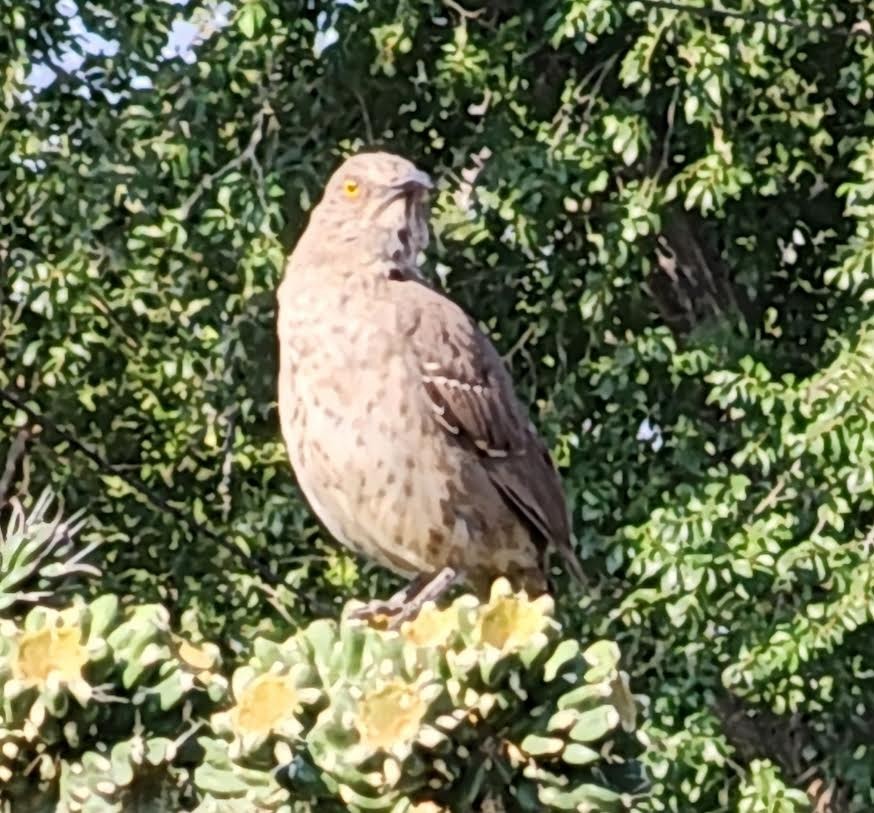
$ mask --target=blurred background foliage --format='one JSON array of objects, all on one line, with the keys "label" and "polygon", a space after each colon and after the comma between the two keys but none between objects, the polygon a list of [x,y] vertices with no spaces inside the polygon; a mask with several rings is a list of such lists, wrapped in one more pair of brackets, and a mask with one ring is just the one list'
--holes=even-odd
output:
[{"label": "blurred background foliage", "polygon": [[[257,636],[280,641],[317,617],[336,617],[344,600],[386,593],[392,578],[343,553],[322,536],[296,491],[279,437],[275,401],[274,291],[281,268],[329,171],[350,151],[378,145],[404,154],[434,175],[432,278],[479,318],[501,349],[562,470],[590,588],[582,599],[557,596],[564,634],[584,642],[604,637],[618,642],[634,691],[642,697],[651,811],[865,811],[874,808],[874,598],[871,557],[874,538],[874,4],[869,0],[728,0],[723,4],[653,0],[446,0],[93,2],[0,0],[0,349],[0,502],[33,504],[45,486],[62,495],[66,512],[86,511],[81,544],[98,544],[102,574],[76,583],[86,599],[111,592],[124,604],[161,602],[181,635],[219,645],[227,670],[248,660]],[[22,579],[39,577],[40,562],[26,573],[3,571],[0,596],[18,595]]]}]

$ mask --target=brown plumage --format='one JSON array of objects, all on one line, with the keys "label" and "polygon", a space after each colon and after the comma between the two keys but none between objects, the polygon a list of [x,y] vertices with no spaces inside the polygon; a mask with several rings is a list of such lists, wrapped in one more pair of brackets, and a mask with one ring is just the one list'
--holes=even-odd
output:
[{"label": "brown plumage", "polygon": [[[511,379],[491,342],[456,304],[427,285],[419,276],[416,257],[429,240],[423,200],[431,180],[405,159],[384,152],[352,156],[334,173],[290,259],[278,293],[280,354],[279,401],[283,436],[301,489],[328,530],[348,547],[416,581],[400,598],[405,606],[433,597],[457,576],[482,591],[500,574],[535,593],[545,589],[544,554],[547,545],[559,550],[578,579],[583,575],[570,545],[568,518],[560,481],[547,451],[513,392]],[[430,589],[420,589],[439,573]]]}]

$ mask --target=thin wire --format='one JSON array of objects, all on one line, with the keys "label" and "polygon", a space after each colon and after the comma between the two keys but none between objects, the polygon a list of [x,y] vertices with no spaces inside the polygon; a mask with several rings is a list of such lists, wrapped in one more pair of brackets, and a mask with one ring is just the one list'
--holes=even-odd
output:
[{"label": "thin wire", "polygon": [[[204,535],[243,560],[249,567],[258,572],[262,579],[269,584],[278,584],[278,579],[264,563],[246,554],[213,529],[198,522],[180,509],[172,505],[140,479],[118,468],[52,421],[29,406],[24,400],[0,387],[0,399],[26,413],[33,423],[51,431],[65,441],[74,449],[93,463],[103,472],[108,472],[122,480],[135,491],[141,495],[154,507],[182,522],[192,533]],[[31,434],[31,439],[35,439],[54,454],[59,455],[50,445]]]},{"label": "thin wire", "polygon": [[855,36],[873,38],[872,27],[867,21],[860,21],[851,28],[842,27],[830,27],[813,25],[799,20],[788,19],[784,20],[775,19],[765,14],[692,5],[671,0],[632,0],[633,4],[651,8],[658,8],[693,14],[692,16],[738,20],[750,23],[758,23],[821,33],[827,36]]}]

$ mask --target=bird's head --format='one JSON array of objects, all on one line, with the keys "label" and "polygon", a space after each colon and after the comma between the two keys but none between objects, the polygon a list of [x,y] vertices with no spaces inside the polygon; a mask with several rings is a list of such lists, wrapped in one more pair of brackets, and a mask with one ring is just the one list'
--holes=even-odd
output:
[{"label": "bird's head", "polygon": [[312,213],[309,228],[318,225],[317,231],[343,251],[357,253],[362,262],[385,261],[396,263],[407,269],[415,268],[417,254],[428,245],[427,194],[433,185],[429,176],[405,158],[386,152],[359,153],[347,159],[334,173],[328,182],[321,200]]}]

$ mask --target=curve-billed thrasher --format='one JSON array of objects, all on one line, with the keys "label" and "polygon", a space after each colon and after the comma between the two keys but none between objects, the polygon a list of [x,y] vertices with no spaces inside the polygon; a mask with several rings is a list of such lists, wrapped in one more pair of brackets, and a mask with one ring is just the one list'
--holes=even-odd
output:
[{"label": "curve-billed thrasher", "polygon": [[569,541],[569,523],[560,480],[547,451],[513,392],[511,380],[495,348],[470,317],[419,277],[417,255],[429,242],[424,198],[432,185],[429,176],[399,156],[378,152],[351,156],[334,174],[288,262],[278,293],[280,354],[279,399],[282,432],[299,485],[318,517],[339,542],[414,581],[379,611],[405,617],[460,577],[480,591],[501,575],[534,593],[546,589],[544,550],[551,544],[563,555],[575,577],[583,578]]}]

